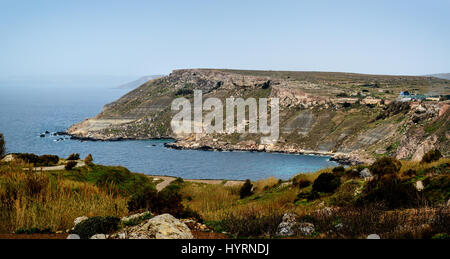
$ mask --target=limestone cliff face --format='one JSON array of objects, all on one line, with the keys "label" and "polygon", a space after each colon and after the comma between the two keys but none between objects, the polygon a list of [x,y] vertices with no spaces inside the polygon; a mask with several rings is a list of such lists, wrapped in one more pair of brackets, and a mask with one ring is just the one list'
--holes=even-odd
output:
[{"label": "limestone cliff face", "polygon": [[[393,102],[401,91],[407,90],[411,92],[426,93],[432,91],[448,96],[450,81],[437,78],[381,76],[339,73],[225,70],[203,69],[174,70],[170,75],[149,81],[116,101],[106,105],[98,115],[72,126],[67,132],[75,137],[102,140],[127,139],[175,138],[179,141],[171,146],[178,148],[235,149],[300,153],[305,152],[314,152],[327,154],[344,153],[369,158],[388,154],[404,159],[418,159],[425,152],[432,148],[440,148],[442,153],[448,155],[449,118],[449,101],[412,102],[400,109]],[[170,109],[171,102],[178,97],[192,98],[192,90],[203,90],[203,98],[214,97],[223,100],[230,97],[280,98],[280,140],[274,145],[268,146],[260,145],[260,134],[205,134],[175,136],[171,130],[170,122],[174,113]]]}]

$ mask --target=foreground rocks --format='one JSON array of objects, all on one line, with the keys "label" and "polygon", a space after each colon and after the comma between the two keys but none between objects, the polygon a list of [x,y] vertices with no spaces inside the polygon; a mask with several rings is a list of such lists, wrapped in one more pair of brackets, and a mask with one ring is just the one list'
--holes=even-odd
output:
[{"label": "foreground rocks", "polygon": [[187,225],[169,214],[163,214],[152,218],[136,226],[127,227],[120,231],[116,233],[112,234],[107,237],[110,239],[193,239],[193,235]]},{"label": "foreground rocks", "polygon": [[296,215],[291,213],[287,213],[283,215],[282,221],[279,225],[278,227],[277,234],[279,236],[287,237],[292,236],[299,234],[305,236],[309,236],[315,233],[315,227],[313,223],[304,222],[298,223],[296,220]]}]

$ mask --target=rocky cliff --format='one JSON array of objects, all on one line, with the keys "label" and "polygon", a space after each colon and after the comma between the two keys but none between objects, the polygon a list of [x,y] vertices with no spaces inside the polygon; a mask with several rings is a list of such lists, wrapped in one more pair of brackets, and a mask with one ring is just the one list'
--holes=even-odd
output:
[{"label": "rocky cliff", "polygon": [[[357,157],[357,160],[370,160],[378,156],[391,155],[404,159],[418,159],[425,152],[432,148],[439,148],[443,154],[448,155],[449,133],[449,103],[446,99],[450,91],[450,80],[427,77],[367,75],[344,73],[256,71],[201,69],[174,70],[169,76],[151,80],[112,103],[105,105],[102,111],[97,116],[74,125],[67,131],[72,137],[96,140],[145,139],[160,138],[176,138],[178,142],[168,145],[175,148],[190,148],[224,150],[246,150],[303,153],[335,154],[346,157]],[[280,138],[275,145],[260,145],[260,134],[216,134],[174,135],[169,123],[174,113],[170,108],[173,99],[178,97],[193,98],[193,90],[203,90],[203,98],[214,97],[223,100],[230,97],[280,98]],[[418,100],[401,103],[395,101],[401,91],[419,94],[433,93],[443,96],[439,101]]]}]

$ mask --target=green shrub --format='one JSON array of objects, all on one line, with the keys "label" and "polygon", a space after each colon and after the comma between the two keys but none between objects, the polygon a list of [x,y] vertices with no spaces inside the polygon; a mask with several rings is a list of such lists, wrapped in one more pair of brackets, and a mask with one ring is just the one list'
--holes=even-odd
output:
[{"label": "green shrub", "polygon": [[80,154],[76,153],[72,153],[74,154],[69,155],[67,159],[68,160],[79,160],[80,158]]},{"label": "green shrub", "polygon": [[150,213],[146,213],[143,215],[126,221],[122,221],[123,225],[126,226],[134,226],[138,225],[147,220],[152,218],[154,216]]},{"label": "green shrub", "polygon": [[28,153],[13,153],[14,157],[17,159],[23,160],[24,162],[32,164],[37,167],[42,166],[51,166],[56,165],[59,161],[59,157],[55,155],[45,155],[37,156],[36,154]]},{"label": "green shrub", "polygon": [[331,173],[321,173],[314,182],[312,188],[313,192],[320,192],[331,193],[335,191],[340,185],[340,178]]},{"label": "green shrub", "polygon": [[357,202],[357,204],[362,205],[371,204],[371,203],[383,205],[388,208],[391,209],[406,207],[415,207],[421,204],[422,200],[422,196],[418,192],[413,184],[407,181],[403,182],[395,175],[390,175],[382,178],[376,181],[372,181],[368,183],[362,193]]},{"label": "green shrub", "polygon": [[341,177],[345,175],[345,168],[342,166],[337,166],[339,167],[335,167],[332,169],[332,173],[336,176]]},{"label": "green shrub", "polygon": [[88,239],[92,236],[96,234],[108,234],[112,233],[117,230],[119,225],[120,219],[116,217],[108,216],[106,217],[92,217],[85,220],[75,226],[73,230],[70,231],[71,234],[75,234],[79,235],[81,239]]},{"label": "green shrub", "polygon": [[440,233],[435,235],[431,238],[434,239],[439,239],[450,240],[450,235],[446,233]]},{"label": "green shrub", "polygon": [[251,196],[253,194],[253,190],[252,192],[253,185],[249,179],[247,179],[244,184],[240,189],[240,198],[242,199],[246,197]]},{"label": "green shrub", "polygon": [[436,149],[428,151],[426,154],[425,153],[422,159],[422,163],[429,163],[434,161],[438,161],[441,157],[442,159],[442,155],[440,151]]},{"label": "green shrub", "polygon": [[65,170],[72,170],[77,164],[77,162],[75,161],[68,161],[65,166]]},{"label": "green shrub", "polygon": [[50,234],[54,233],[50,228],[42,229],[40,229],[35,227],[33,228],[19,228],[13,233],[18,234]]},{"label": "green shrub", "polygon": [[424,187],[423,193],[428,201],[433,204],[445,203],[446,202],[450,199],[450,174],[445,174],[447,175],[442,175],[433,177],[429,177],[427,178],[423,181]]},{"label": "green shrub", "polygon": [[131,211],[137,211],[143,209],[148,209],[153,212],[156,212],[152,210],[156,201],[157,197],[157,193],[156,189],[150,186],[146,186],[146,187],[141,188],[133,194],[128,202],[128,210]]},{"label": "green shrub", "polygon": [[370,169],[371,173],[380,177],[385,175],[389,175],[396,174],[400,171],[401,167],[401,162],[396,159],[392,157],[385,157],[378,159],[371,165]]},{"label": "green shrub", "polygon": [[297,179],[298,178],[294,178],[293,181],[293,185],[301,189],[301,188],[305,188],[311,185],[311,182],[309,180],[301,178]]},{"label": "green shrub", "polygon": [[87,154],[89,155],[85,157],[84,161],[86,165],[91,165],[93,161],[93,158],[91,154]]},{"label": "green shrub", "polygon": [[0,133],[0,159],[1,159],[5,156],[6,152],[5,142],[4,137],[2,133]]},{"label": "green shrub", "polygon": [[252,237],[271,236],[275,236],[279,225],[282,221],[283,213],[279,212],[273,212],[268,215],[261,215],[259,211],[255,210],[246,211],[244,214],[237,215],[233,214],[229,214],[225,216],[220,225],[223,228],[228,232],[237,237]]}]

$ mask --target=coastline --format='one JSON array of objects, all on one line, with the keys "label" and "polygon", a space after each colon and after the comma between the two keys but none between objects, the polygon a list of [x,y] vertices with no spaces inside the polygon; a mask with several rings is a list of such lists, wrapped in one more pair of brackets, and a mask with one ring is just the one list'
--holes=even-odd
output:
[{"label": "coastline", "polygon": [[171,149],[182,150],[216,151],[217,152],[259,152],[284,154],[301,155],[309,155],[330,157],[330,161],[334,161],[341,165],[356,165],[365,164],[373,162],[371,158],[364,158],[359,155],[354,153],[350,153],[326,151],[308,150],[296,148],[292,145],[274,146],[276,145],[257,145],[256,143],[244,144],[233,144],[221,142],[211,142],[203,143],[192,141],[180,140],[169,136],[152,138],[106,138],[84,137],[71,134],[67,132],[59,132],[59,134],[69,135],[72,140],[87,141],[122,141],[145,140],[167,140],[172,142],[164,143],[164,146]]}]

